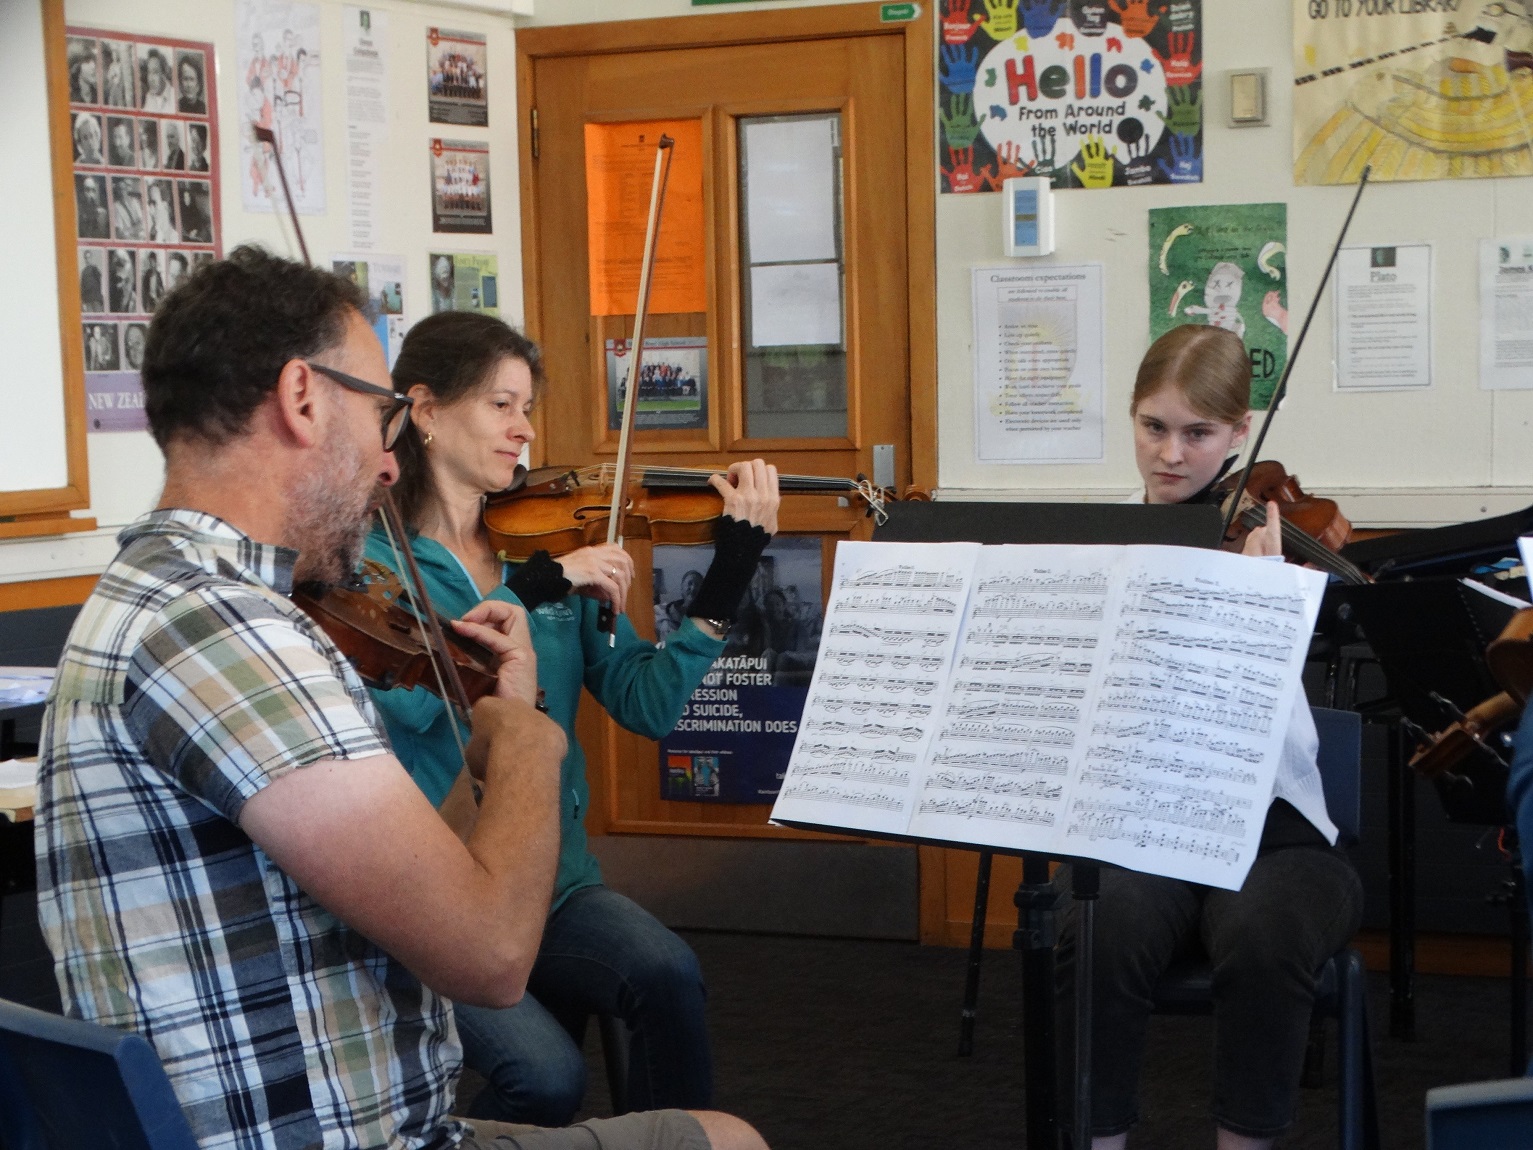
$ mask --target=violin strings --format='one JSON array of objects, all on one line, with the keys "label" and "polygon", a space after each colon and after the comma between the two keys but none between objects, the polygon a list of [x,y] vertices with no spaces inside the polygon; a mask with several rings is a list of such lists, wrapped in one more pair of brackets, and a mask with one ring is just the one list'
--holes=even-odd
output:
[{"label": "violin strings", "polygon": [[[1350,582],[1359,584],[1367,582],[1367,576],[1351,561],[1331,550],[1297,526],[1284,519],[1280,523],[1284,540],[1308,561]],[[1265,509],[1258,507],[1251,507],[1242,516],[1243,521],[1252,528],[1265,526],[1267,521]]]}]

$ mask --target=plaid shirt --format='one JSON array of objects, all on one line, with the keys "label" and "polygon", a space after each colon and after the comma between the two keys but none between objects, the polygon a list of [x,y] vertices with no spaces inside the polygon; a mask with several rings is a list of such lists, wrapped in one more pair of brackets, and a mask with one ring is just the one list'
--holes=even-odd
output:
[{"label": "plaid shirt", "polygon": [[237,825],[244,802],[276,778],[320,759],[355,759],[388,752],[365,687],[331,641],[288,601],[295,552],[254,542],[215,516],[172,509],[149,514],[120,533],[121,550],[80,613],[61,661],[42,732],[37,826],[39,911],[68,1014],[142,1034],[157,1050],[199,1143],[203,1148],[414,1147],[455,1142],[462,1130],[446,1118],[461,1055],[449,1005],[389,956],[320,907],[247,838]]}]

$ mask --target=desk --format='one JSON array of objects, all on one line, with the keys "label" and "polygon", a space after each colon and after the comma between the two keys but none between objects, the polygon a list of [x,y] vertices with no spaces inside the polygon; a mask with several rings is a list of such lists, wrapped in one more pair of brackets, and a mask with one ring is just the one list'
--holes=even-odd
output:
[{"label": "desk", "polygon": [[[36,802],[36,786],[30,787],[0,788],[0,818],[13,824],[23,823],[32,821]],[[0,890],[3,890],[4,875],[0,875]]]}]

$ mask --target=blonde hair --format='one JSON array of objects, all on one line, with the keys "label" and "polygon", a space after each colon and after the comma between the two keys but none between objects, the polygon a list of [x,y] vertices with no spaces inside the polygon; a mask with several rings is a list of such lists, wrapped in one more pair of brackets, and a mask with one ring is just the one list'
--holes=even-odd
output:
[{"label": "blonde hair", "polygon": [[1131,416],[1140,404],[1167,386],[1175,386],[1198,416],[1225,424],[1238,425],[1250,408],[1251,363],[1241,337],[1228,330],[1199,323],[1175,327],[1157,339],[1146,353],[1138,369],[1130,406]]}]

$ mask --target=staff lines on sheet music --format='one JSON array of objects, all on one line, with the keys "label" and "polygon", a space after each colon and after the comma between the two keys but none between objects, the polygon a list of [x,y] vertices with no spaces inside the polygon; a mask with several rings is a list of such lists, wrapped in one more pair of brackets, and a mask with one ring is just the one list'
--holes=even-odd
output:
[{"label": "staff lines on sheet music", "polygon": [[1156,643],[1192,650],[1243,657],[1281,666],[1287,664],[1292,647],[1290,642],[1249,640],[1231,636],[1197,635],[1183,631],[1124,622],[1115,634],[1116,646],[1112,656],[1113,661],[1150,657],[1140,655],[1141,649],[1149,653],[1152,649],[1142,645]]},{"label": "staff lines on sheet music", "polygon": [[958,721],[985,718],[1008,718],[1067,723],[1079,722],[1081,716],[1080,707],[1065,703],[988,700],[968,703],[950,703],[943,718]]},{"label": "staff lines on sheet music", "polygon": [[1231,865],[1238,863],[1240,853],[1237,846],[1204,839],[1198,839],[1171,831],[1127,826],[1121,815],[1106,815],[1099,813],[1083,813],[1078,820],[1067,823],[1065,834],[1067,839],[1074,837],[1084,837],[1091,841],[1102,839],[1126,842],[1139,849],[1153,848],[1172,851]]},{"label": "staff lines on sheet music", "polygon": [[941,740],[975,740],[991,742],[1003,742],[1047,746],[1073,746],[1075,733],[1072,729],[1014,726],[969,721],[955,723],[942,729],[940,736]]},{"label": "staff lines on sheet music", "polygon": [[913,667],[918,670],[935,671],[941,668],[944,659],[939,655],[918,655],[910,653],[866,652],[832,648],[821,651],[820,658],[844,666],[860,663],[871,668],[878,668],[887,663],[892,667],[899,669]]},{"label": "staff lines on sheet music", "polygon": [[1307,599],[1300,593],[1265,593],[1231,589],[1200,579],[1190,584],[1178,580],[1156,577],[1136,576],[1129,579],[1126,586],[1126,603],[1137,597],[1149,597],[1159,602],[1164,597],[1177,597],[1202,603],[1212,603],[1260,612],[1284,614],[1296,620],[1304,617]]},{"label": "staff lines on sheet music", "polygon": [[1098,645],[1098,637],[1093,634],[1046,632],[1014,629],[992,624],[980,627],[970,627],[966,639],[967,646],[1029,646],[1078,650],[1094,650]]},{"label": "staff lines on sheet music", "polygon": [[1086,574],[1052,572],[1035,569],[1031,573],[1021,574],[1002,572],[983,577],[977,583],[977,590],[982,594],[1002,593],[1027,594],[1062,594],[1106,596],[1109,589],[1109,578],[1105,571],[1097,571]]},{"label": "staff lines on sheet music", "polygon": [[1019,779],[1007,779],[988,774],[979,776],[957,771],[938,771],[927,777],[923,784],[922,790],[942,790],[969,793],[980,793],[1021,798],[1037,798],[1056,803],[1063,795],[1063,784],[1044,780],[1023,781]]},{"label": "staff lines on sheet music", "polygon": [[1253,764],[1261,763],[1263,756],[1262,750],[1241,741],[1219,737],[1217,733],[1185,726],[1179,726],[1163,719],[1121,720],[1108,719],[1094,723],[1090,732],[1093,737],[1134,740],[1140,742],[1160,742],[1200,749]]},{"label": "staff lines on sheet music", "polygon": [[933,710],[933,703],[903,702],[895,700],[880,700],[859,695],[851,698],[832,697],[826,698],[816,697],[814,704],[827,711],[836,712],[846,709],[857,715],[873,713],[883,716],[907,716],[911,718],[927,718]]},{"label": "staff lines on sheet music", "polygon": [[1132,643],[1123,649],[1114,649],[1108,665],[1120,663],[1135,663],[1159,667],[1166,675],[1185,674],[1208,676],[1221,681],[1239,680],[1273,693],[1281,690],[1282,676],[1242,661],[1230,661],[1218,659],[1207,661],[1183,659],[1154,650],[1142,643]]},{"label": "staff lines on sheet music", "polygon": [[907,787],[910,781],[909,771],[898,767],[873,764],[862,762],[815,762],[801,765],[794,774],[798,776],[810,776],[824,778],[837,778],[855,782],[869,782],[890,786]]},{"label": "staff lines on sheet music", "polygon": [[1105,692],[1099,696],[1097,707],[1098,711],[1157,715],[1188,722],[1193,722],[1224,730],[1242,731],[1263,736],[1270,732],[1272,721],[1271,711],[1253,713],[1252,709],[1235,705],[1215,704],[1192,699],[1149,699],[1131,692]]},{"label": "staff lines on sheet music", "polygon": [[965,654],[959,661],[960,668],[974,672],[999,672],[1015,674],[1035,674],[1062,677],[1087,677],[1092,673],[1093,665],[1090,661],[1067,660],[1056,654],[1041,654],[1001,657],[983,658]]},{"label": "staff lines on sheet music", "polygon": [[899,811],[904,803],[901,798],[874,791],[856,791],[834,784],[796,782],[785,786],[782,795],[806,801],[862,806],[891,811]]},{"label": "staff lines on sheet music", "polygon": [[869,739],[894,738],[908,742],[918,742],[926,733],[923,727],[915,726],[896,727],[874,722],[857,723],[835,720],[811,719],[804,722],[801,729],[833,734],[851,735]]},{"label": "staff lines on sheet music", "polygon": [[919,803],[918,812],[922,814],[948,815],[973,819],[983,819],[1046,826],[1054,826],[1056,817],[1053,811],[1029,803],[1021,804],[988,799],[982,795],[969,798],[926,798]]},{"label": "staff lines on sheet music", "polygon": [[1244,818],[1221,808],[1209,809],[1205,806],[1189,807],[1182,803],[1144,798],[1135,800],[1121,799],[1096,799],[1077,797],[1070,802],[1070,813],[1084,818],[1097,814],[1115,815],[1142,819],[1149,822],[1164,823],[1229,838],[1244,837],[1246,822]]},{"label": "staff lines on sheet music", "polygon": [[877,593],[853,592],[840,599],[836,604],[836,610],[845,613],[883,613],[911,615],[957,616],[960,605],[956,600],[940,596],[900,595],[885,592]]},{"label": "staff lines on sheet music", "polygon": [[865,588],[916,588],[937,591],[958,591],[964,586],[964,580],[961,574],[947,570],[926,570],[907,565],[899,565],[895,567],[865,571],[845,577],[838,587],[850,589]]},{"label": "staff lines on sheet music", "polygon": [[928,679],[911,679],[864,675],[860,676],[837,673],[828,673],[821,676],[820,685],[832,691],[849,691],[899,693],[908,692],[918,695],[925,695],[934,691],[938,685],[936,681]]},{"label": "staff lines on sheet music", "polygon": [[1084,687],[1064,686],[1048,683],[1017,683],[981,680],[959,680],[954,683],[955,693],[992,694],[1027,697],[1057,701],[1083,701],[1086,692]]},{"label": "staff lines on sheet music", "polygon": [[887,628],[850,622],[838,622],[832,626],[830,634],[834,637],[856,637],[893,645],[902,645],[915,642],[927,647],[940,646],[950,638],[949,632],[904,628]]},{"label": "staff lines on sheet music", "polygon": [[950,766],[959,768],[1023,774],[1067,775],[1069,771],[1069,756],[1053,754],[1036,749],[1016,752],[993,752],[989,751],[963,752],[945,749],[932,757],[933,766]]},{"label": "staff lines on sheet music", "polygon": [[1097,743],[1089,746],[1086,753],[1084,774],[1094,769],[1111,769],[1125,767],[1137,771],[1153,771],[1182,776],[1189,779],[1208,778],[1247,787],[1256,785],[1257,775],[1251,771],[1183,758],[1179,754],[1159,755],[1137,747],[1120,747]]},{"label": "staff lines on sheet music", "polygon": [[1286,612],[1276,616],[1258,611],[1245,604],[1235,604],[1211,598],[1190,602],[1175,601],[1160,595],[1147,593],[1125,598],[1120,614],[1126,621],[1137,617],[1174,619],[1189,623],[1207,625],[1259,636],[1276,636],[1292,642],[1298,631]]},{"label": "staff lines on sheet music", "polygon": [[869,760],[877,762],[895,762],[914,763],[917,758],[916,753],[895,748],[865,748],[854,745],[818,742],[804,745],[802,752],[810,757],[846,760]]},{"label": "staff lines on sheet music", "polygon": [[1044,596],[1014,594],[997,594],[977,600],[972,613],[972,618],[1057,619],[1084,620],[1100,620],[1103,616],[1106,601],[1096,598],[1055,598]]},{"label": "staff lines on sheet music", "polygon": [[1136,670],[1125,673],[1108,673],[1103,680],[1103,688],[1127,689],[1157,695],[1190,696],[1226,703],[1231,702],[1260,711],[1270,711],[1273,704],[1273,693],[1254,691],[1246,686],[1217,680],[1205,675],[1191,675],[1181,672],[1175,672],[1164,678],[1142,674]]},{"label": "staff lines on sheet music", "polygon": [[1170,798],[1158,798],[1169,795],[1184,802],[1209,804],[1227,811],[1252,809],[1252,800],[1248,797],[1228,794],[1189,784],[1162,782],[1144,778],[1119,770],[1087,766],[1080,776],[1080,781],[1101,789],[1121,791],[1162,802],[1170,802]]}]

